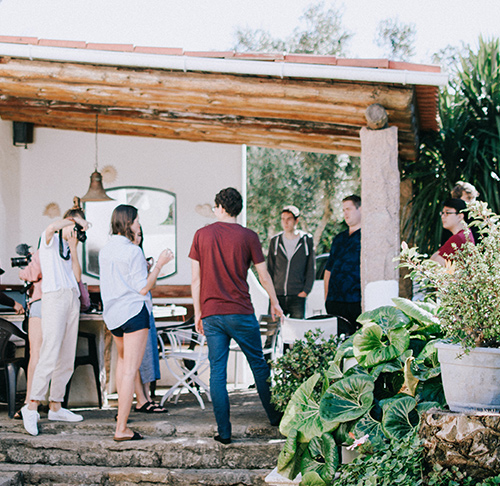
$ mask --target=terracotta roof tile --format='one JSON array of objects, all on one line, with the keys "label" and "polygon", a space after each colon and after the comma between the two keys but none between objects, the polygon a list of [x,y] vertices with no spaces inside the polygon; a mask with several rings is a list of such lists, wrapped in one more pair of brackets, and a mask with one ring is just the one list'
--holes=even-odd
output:
[{"label": "terracotta roof tile", "polygon": [[134,48],[133,44],[116,44],[96,43],[87,43],[86,46],[87,49],[96,50],[114,51],[129,52],[133,52]]},{"label": "terracotta roof tile", "polygon": [[133,50],[138,53],[144,53],[164,55],[177,55],[181,56],[184,54],[184,50],[181,48],[169,48],[155,47],[135,46]]},{"label": "terracotta roof tile", "polygon": [[43,46],[61,47],[74,48],[78,48],[85,49],[87,44],[83,41],[69,41],[50,39],[40,39],[37,44]]},{"label": "terracotta roof tile", "polygon": [[414,71],[433,72],[440,73],[441,71],[440,66],[436,65],[420,64],[404,62],[394,61],[389,61],[389,69]]},{"label": "terracotta roof tile", "polygon": [[38,38],[34,37],[29,37],[7,36],[0,36],[0,42],[7,43],[28,44],[37,44],[38,40]]},{"label": "terracotta roof tile", "polygon": [[235,52],[234,57],[238,59],[246,60],[275,61],[284,61],[284,55],[277,53],[271,53],[249,52]]},{"label": "terracotta roof tile", "polygon": [[287,62],[304,63],[314,64],[337,65],[337,57],[335,56],[318,55],[302,54],[286,54],[284,59],[286,63]]},{"label": "terracotta roof tile", "polygon": [[235,55],[233,51],[186,51],[185,50],[184,55],[192,57],[200,57],[221,58],[231,58]]},{"label": "terracotta roof tile", "polygon": [[386,59],[347,59],[337,58],[337,66],[355,67],[374,68],[385,68],[385,69],[389,68],[389,61]]}]

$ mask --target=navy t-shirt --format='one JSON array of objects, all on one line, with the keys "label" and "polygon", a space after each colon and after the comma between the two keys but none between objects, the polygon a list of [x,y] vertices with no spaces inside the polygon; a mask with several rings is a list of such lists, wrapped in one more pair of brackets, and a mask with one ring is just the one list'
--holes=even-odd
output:
[{"label": "navy t-shirt", "polygon": [[334,238],[331,248],[330,253],[325,269],[331,272],[327,297],[326,301],[345,302],[352,303],[361,301],[360,266],[361,238],[361,229],[354,231],[350,236],[348,230],[341,233]]}]

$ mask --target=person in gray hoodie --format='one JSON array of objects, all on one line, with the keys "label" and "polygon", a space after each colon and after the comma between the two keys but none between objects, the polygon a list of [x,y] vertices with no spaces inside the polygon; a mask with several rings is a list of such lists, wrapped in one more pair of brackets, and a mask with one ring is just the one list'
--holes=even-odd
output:
[{"label": "person in gray hoodie", "polygon": [[281,215],[282,232],[272,238],[270,242],[267,261],[268,271],[272,278],[279,303],[285,315],[300,319],[304,318],[306,298],[312,289],[315,277],[315,256],[313,240],[311,235],[297,229],[300,213],[299,209],[291,204],[283,208]]}]

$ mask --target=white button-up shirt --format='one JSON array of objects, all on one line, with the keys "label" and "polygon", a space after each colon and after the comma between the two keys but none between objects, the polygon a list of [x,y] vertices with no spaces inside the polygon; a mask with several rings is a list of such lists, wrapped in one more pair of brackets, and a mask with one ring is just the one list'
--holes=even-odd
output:
[{"label": "white button-up shirt", "polygon": [[148,276],[146,259],[141,248],[133,243],[126,237],[119,235],[112,235],[110,240],[101,250],[99,254],[100,280],[100,288],[103,305],[103,317],[108,329],[112,330],[117,328],[139,313],[145,303],[149,312],[152,312],[152,304],[149,292],[145,297],[138,292],[146,286]]}]

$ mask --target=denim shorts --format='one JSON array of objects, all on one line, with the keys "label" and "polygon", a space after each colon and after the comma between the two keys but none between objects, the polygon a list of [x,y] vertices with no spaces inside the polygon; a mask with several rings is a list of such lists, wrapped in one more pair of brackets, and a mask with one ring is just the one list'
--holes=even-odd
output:
[{"label": "denim shorts", "polygon": [[117,337],[122,337],[126,333],[130,333],[135,332],[139,330],[146,329],[150,329],[150,316],[145,303],[142,309],[138,314],[127,321],[122,325],[115,329],[111,330],[112,334]]},{"label": "denim shorts", "polygon": [[36,317],[41,318],[41,309],[42,307],[41,303],[41,299],[35,301],[30,303],[29,313],[29,317]]}]

